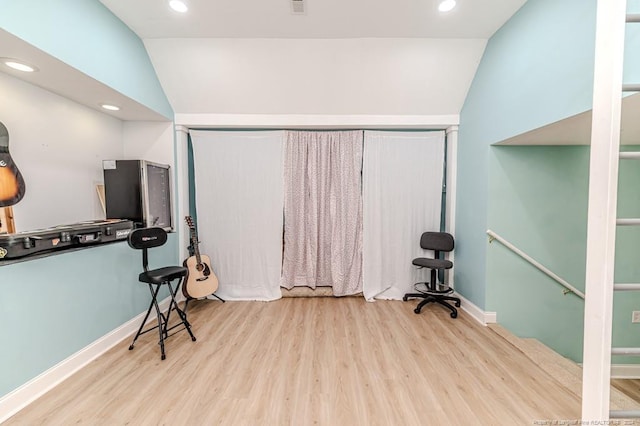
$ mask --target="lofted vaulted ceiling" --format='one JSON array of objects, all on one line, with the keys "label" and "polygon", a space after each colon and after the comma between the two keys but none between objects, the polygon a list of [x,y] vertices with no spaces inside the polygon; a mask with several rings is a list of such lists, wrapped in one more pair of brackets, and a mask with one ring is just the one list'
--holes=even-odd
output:
[{"label": "lofted vaulted ceiling", "polygon": [[186,0],[190,11],[181,15],[169,9],[167,0],[100,0],[103,4],[134,31],[144,42],[164,90],[176,113],[246,114],[400,114],[407,115],[458,114],[488,40],[527,0],[458,0],[458,7],[445,15],[437,11],[437,0],[304,0],[304,14],[292,13],[291,0]]},{"label": "lofted vaulted ceiling", "polygon": [[304,0],[304,14],[292,13],[291,0],[185,0],[190,9],[186,14],[178,14],[169,8],[167,0],[100,0],[109,9],[143,39],[160,38],[360,38],[488,38],[524,4],[526,0],[458,0],[458,7],[451,12],[441,13],[437,10],[438,0]]}]

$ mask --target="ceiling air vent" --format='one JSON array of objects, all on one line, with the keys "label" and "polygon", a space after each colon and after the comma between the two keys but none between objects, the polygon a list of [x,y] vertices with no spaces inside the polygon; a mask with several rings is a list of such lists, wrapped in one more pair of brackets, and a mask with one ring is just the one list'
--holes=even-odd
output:
[{"label": "ceiling air vent", "polygon": [[304,14],[305,12],[305,5],[304,0],[291,0],[291,9],[293,14]]}]

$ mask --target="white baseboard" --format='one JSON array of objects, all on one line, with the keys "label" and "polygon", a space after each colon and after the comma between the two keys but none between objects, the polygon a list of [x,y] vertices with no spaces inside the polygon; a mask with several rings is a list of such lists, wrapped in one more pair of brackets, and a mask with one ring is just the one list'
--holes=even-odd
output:
[{"label": "white baseboard", "polygon": [[[2,423],[85,366],[92,361],[125,339],[133,335],[137,330],[146,312],[145,311],[92,343],[6,395],[0,398],[0,423]],[[168,309],[170,298],[169,296],[159,304],[162,310]],[[151,315],[147,323],[157,320],[155,315]]]},{"label": "white baseboard", "polygon": [[611,378],[620,379],[640,379],[640,364],[611,364]]},{"label": "white baseboard", "polygon": [[497,323],[497,316],[496,312],[486,312],[482,310],[477,306],[457,293],[456,292],[455,296],[461,298],[461,308],[479,322],[483,325],[485,325],[493,323]]}]

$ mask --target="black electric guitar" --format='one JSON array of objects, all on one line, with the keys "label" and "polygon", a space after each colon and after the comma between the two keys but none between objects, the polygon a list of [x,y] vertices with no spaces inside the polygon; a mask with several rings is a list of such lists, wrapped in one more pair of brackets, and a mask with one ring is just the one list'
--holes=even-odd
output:
[{"label": "black electric guitar", "polygon": [[0,207],[4,207],[11,206],[19,202],[23,197],[25,193],[25,182],[20,172],[14,162],[9,152],[9,136],[7,128],[0,122]]},{"label": "black electric guitar", "polygon": [[186,297],[193,299],[202,298],[213,294],[218,289],[218,279],[212,270],[210,260],[208,256],[200,254],[198,246],[199,243],[194,222],[191,216],[186,216],[185,219],[190,231],[190,240],[194,255],[190,257],[183,262],[183,266],[187,267],[188,273],[183,288],[183,292]]}]

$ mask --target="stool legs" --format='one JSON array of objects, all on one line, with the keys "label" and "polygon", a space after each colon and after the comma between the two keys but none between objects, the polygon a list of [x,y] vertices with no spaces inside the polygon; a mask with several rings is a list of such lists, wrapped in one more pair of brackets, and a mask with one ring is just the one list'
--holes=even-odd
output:
[{"label": "stool legs", "polygon": [[[458,312],[456,308],[461,306],[461,301],[458,297],[446,295],[450,293],[441,294],[424,292],[425,293],[408,293],[403,296],[403,301],[407,301],[411,298],[418,298],[422,299],[414,310],[415,314],[419,314],[424,306],[429,303],[437,303],[447,308],[451,311],[450,316],[455,319],[458,315]],[[455,307],[448,303],[449,301],[454,302]]]},{"label": "stool legs", "polygon": [[[182,325],[186,329],[190,336],[192,341],[197,341],[191,330],[191,326],[187,319],[186,312],[180,309],[175,297],[180,286],[180,282],[174,290],[170,282],[166,282],[170,292],[170,299],[169,308],[166,314],[162,313],[158,303],[157,298],[161,285],[156,285],[148,284],[151,295],[151,301],[149,307],[143,320],[128,350],[132,350],[139,336],[157,328],[159,337],[159,343],[161,350],[161,360],[166,359],[164,340],[170,336],[169,331]],[[143,331],[145,325],[153,308],[155,308],[157,320],[157,325],[148,329]],[[180,322],[171,327],[168,326],[170,315],[172,310],[176,310],[180,320]]]},{"label": "stool legs", "polygon": [[167,318],[165,324],[165,335],[170,329],[166,329],[168,322],[169,316],[173,308],[177,313],[180,318],[182,323],[190,336],[192,341],[196,341],[196,338],[193,334],[191,330],[191,326],[187,319],[187,316],[185,311],[179,308],[179,306],[175,298],[180,286],[179,283],[174,292],[170,282],[168,284],[171,295],[171,299],[169,309],[167,313]]},{"label": "stool legs", "polygon": [[160,286],[157,286],[155,291],[155,293],[150,283],[149,287],[152,297],[152,302],[151,302],[144,318],[142,321],[140,326],[128,350],[132,350],[136,341],[138,337],[146,332],[142,331],[146,323],[151,311],[154,306],[153,300],[155,302]]},{"label": "stool legs", "polygon": [[[159,342],[161,350],[161,359],[163,360],[166,358],[164,344],[164,339],[166,335],[167,319],[161,311],[158,305],[156,297],[153,297],[152,303],[155,307],[157,318],[159,337]],[[155,296],[158,292],[156,289]]]},{"label": "stool legs", "polygon": [[455,301],[456,308],[460,306],[460,299],[454,297],[444,296],[439,295],[437,296],[428,296],[424,297],[422,301],[418,304],[414,311],[417,314],[419,314],[424,306],[429,303],[437,303],[447,308],[451,311],[450,316],[455,319],[458,315],[457,309],[446,301]]}]

